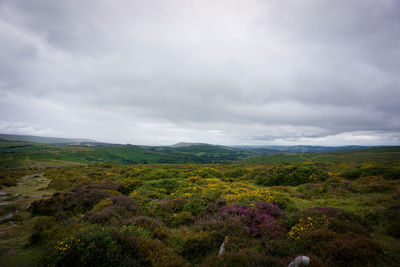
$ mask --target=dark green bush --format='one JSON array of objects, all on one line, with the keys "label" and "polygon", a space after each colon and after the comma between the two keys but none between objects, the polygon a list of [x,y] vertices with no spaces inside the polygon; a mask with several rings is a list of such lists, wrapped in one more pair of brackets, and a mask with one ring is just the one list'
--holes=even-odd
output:
[{"label": "dark green bush", "polygon": [[59,219],[66,218],[73,215],[91,210],[96,203],[103,199],[111,196],[108,190],[116,190],[118,185],[110,183],[105,183],[101,184],[91,184],[77,187],[63,194],[56,193],[50,198],[32,202],[32,213],[35,215],[41,215],[54,216]]},{"label": "dark green bush", "polygon": [[365,236],[349,233],[338,234],[326,229],[322,229],[303,233],[296,242],[299,250],[306,251],[316,255],[325,263],[329,266],[352,266],[375,265],[379,262],[379,258],[383,253],[382,247],[375,241]]},{"label": "dark green bush", "polygon": [[55,217],[43,216],[39,216],[34,219],[34,223],[31,231],[31,235],[28,242],[28,246],[37,244],[45,242],[53,239],[55,234],[55,229],[57,226],[56,222],[54,218]]},{"label": "dark green bush", "polygon": [[138,215],[141,213],[141,210],[133,199],[127,196],[122,195],[120,196],[114,196],[110,197],[112,204],[101,209],[102,210],[88,212],[85,217],[85,220],[94,224],[111,225],[120,225],[124,219],[130,217]]},{"label": "dark green bush", "polygon": [[222,257],[212,256],[208,258],[203,266],[208,267],[218,267],[222,266],[237,267],[248,267],[271,266],[287,266],[290,262],[290,261],[276,257],[268,255],[249,249],[240,249],[239,251],[227,252]]},{"label": "dark green bush", "polygon": [[314,166],[307,166],[303,167],[300,167],[295,169],[295,170],[289,178],[289,184],[292,185],[298,185],[306,183],[313,182],[325,181],[329,176],[327,172],[321,169],[319,169]]},{"label": "dark green bush", "polygon": [[97,225],[90,225],[79,231],[76,236],[71,236],[57,242],[55,254],[49,259],[48,266],[103,266],[114,266],[122,260],[122,252],[119,246],[112,238],[110,230]]},{"label": "dark green bush", "polygon": [[120,185],[117,190],[123,194],[128,195],[137,188],[143,185],[143,181],[131,178],[127,178],[122,180]]},{"label": "dark green bush", "polygon": [[213,231],[191,231],[181,231],[177,233],[174,237],[174,241],[172,242],[176,248],[180,255],[188,259],[197,258],[206,254],[212,250],[217,250],[220,245],[220,243],[218,239],[218,235]]},{"label": "dark green bush", "polygon": [[250,172],[248,170],[244,168],[234,168],[229,170],[224,173],[224,176],[230,178],[239,178],[243,177]]},{"label": "dark green bush", "polygon": [[150,181],[144,184],[143,187],[145,189],[164,189],[166,194],[170,194],[176,190],[178,188],[179,184],[179,179],[173,178],[175,179],[163,179]]},{"label": "dark green bush", "polygon": [[349,169],[342,172],[341,176],[346,179],[353,180],[357,179],[361,176],[362,172],[360,168],[359,170],[358,168],[356,169]]},{"label": "dark green bush", "polygon": [[383,173],[382,177],[387,180],[399,180],[400,178],[400,169],[399,169],[390,168],[386,169]]},{"label": "dark green bush", "polygon": [[298,185],[313,182],[325,181],[329,176],[327,172],[312,165],[308,166],[292,167],[293,166],[285,167],[277,167],[267,171],[265,175],[261,174],[254,176],[254,183],[258,185],[270,186],[279,185]]},{"label": "dark green bush", "polygon": [[385,167],[379,166],[372,166],[370,167],[362,168],[362,175],[360,176],[380,176],[386,171]]}]

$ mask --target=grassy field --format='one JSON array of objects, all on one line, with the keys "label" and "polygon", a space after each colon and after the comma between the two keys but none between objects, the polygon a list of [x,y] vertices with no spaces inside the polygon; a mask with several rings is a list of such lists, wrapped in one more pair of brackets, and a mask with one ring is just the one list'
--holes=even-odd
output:
[{"label": "grassy field", "polygon": [[16,142],[0,141],[0,168],[14,168],[24,166],[26,167],[46,165],[50,161],[64,165],[70,163],[101,163],[132,164],[193,163],[227,163],[234,162],[249,157],[253,154],[244,151],[217,146],[209,145],[201,145],[189,147],[156,147],[125,145],[85,146],[60,146],[23,142]]},{"label": "grassy field", "polygon": [[292,154],[281,154],[257,157],[246,160],[243,164],[259,164],[282,163],[316,162],[357,162],[380,161],[387,161],[400,160],[400,147],[396,146],[397,147],[383,147],[367,149],[356,151],[345,152],[325,153]]}]

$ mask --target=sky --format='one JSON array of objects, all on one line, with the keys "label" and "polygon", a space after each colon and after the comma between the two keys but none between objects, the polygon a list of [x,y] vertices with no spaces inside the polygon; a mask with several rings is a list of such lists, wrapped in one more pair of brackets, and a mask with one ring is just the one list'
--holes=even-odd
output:
[{"label": "sky", "polygon": [[0,0],[0,133],[79,138],[88,138],[105,142],[156,145],[168,145],[180,142],[199,142],[230,145],[400,145],[400,1],[396,0],[191,0],[62,0]]}]

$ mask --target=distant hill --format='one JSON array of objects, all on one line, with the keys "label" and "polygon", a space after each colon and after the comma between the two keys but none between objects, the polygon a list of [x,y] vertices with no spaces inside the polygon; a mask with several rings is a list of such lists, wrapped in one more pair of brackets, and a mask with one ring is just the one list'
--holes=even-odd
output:
[{"label": "distant hill", "polygon": [[11,168],[37,166],[43,166],[66,165],[80,163],[86,164],[93,163],[139,164],[158,164],[163,163],[175,164],[198,163],[206,164],[215,163],[233,163],[251,157],[251,153],[231,148],[225,148],[220,146],[208,145],[194,145],[183,147],[155,146],[119,145],[106,144],[93,146],[83,145],[66,145],[57,143],[57,145],[17,141],[0,141],[0,168]]},{"label": "distant hill", "polygon": [[11,141],[31,142],[45,144],[61,144],[90,145],[89,143],[98,143],[98,142],[88,139],[63,138],[53,137],[29,136],[31,135],[16,135],[4,134],[0,134],[0,140]]},{"label": "distant hill", "polygon": [[200,146],[209,145],[211,144],[203,143],[196,143],[184,142],[180,142],[173,145],[170,145],[170,147],[178,148],[179,147],[197,146]]},{"label": "distant hill", "polygon": [[283,163],[313,162],[362,162],[383,161],[387,161],[400,160],[400,146],[393,146],[389,147],[377,147],[365,149],[354,151],[338,152],[324,153],[284,153],[265,156],[254,157],[246,160],[241,163],[246,164],[260,164]]},{"label": "distant hill", "polygon": [[311,146],[242,146],[232,147],[199,143],[180,143],[170,146],[147,146],[100,143],[90,139],[77,139],[0,134],[0,168],[14,168],[24,166],[34,166],[46,164],[80,164],[99,163],[103,162],[121,164],[156,164],[165,163],[178,164],[195,163],[204,164],[227,163],[261,164],[298,162],[355,161],[395,160],[400,159],[400,151],[399,147],[390,148],[386,147],[380,148],[372,148],[357,146],[335,147]]},{"label": "distant hill", "polygon": [[240,148],[246,150],[252,151],[256,151],[260,154],[269,155],[269,154],[292,153],[321,153],[340,152],[353,151],[365,149],[372,148],[372,146],[315,146],[298,145],[294,146],[233,146],[236,148]]}]

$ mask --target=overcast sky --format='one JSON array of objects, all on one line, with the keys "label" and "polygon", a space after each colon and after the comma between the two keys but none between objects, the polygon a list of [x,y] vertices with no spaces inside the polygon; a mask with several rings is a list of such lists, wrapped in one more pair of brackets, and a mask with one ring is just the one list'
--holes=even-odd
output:
[{"label": "overcast sky", "polygon": [[359,144],[364,145],[400,144],[400,0],[184,0],[62,0],[2,0],[0,4],[0,133],[87,138],[108,142],[140,144],[172,144],[178,142],[202,142],[230,145],[294,144],[339,145]]}]

